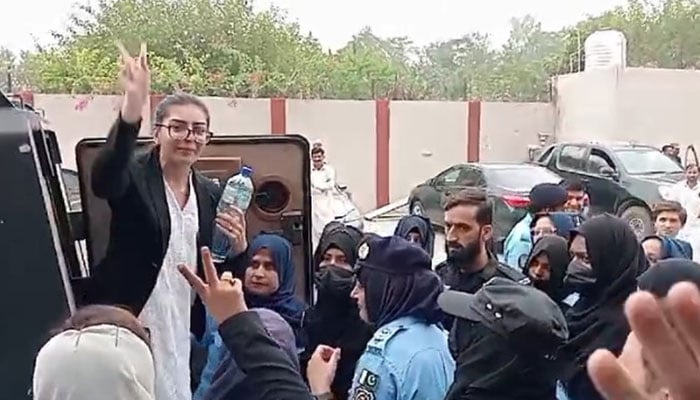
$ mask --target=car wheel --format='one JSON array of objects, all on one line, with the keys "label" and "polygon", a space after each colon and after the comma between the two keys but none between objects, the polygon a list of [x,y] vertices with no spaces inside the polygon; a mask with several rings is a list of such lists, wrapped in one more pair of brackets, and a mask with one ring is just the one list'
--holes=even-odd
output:
[{"label": "car wheel", "polygon": [[411,204],[410,209],[409,211],[411,215],[425,216],[425,214],[423,206],[421,202],[417,200]]},{"label": "car wheel", "polygon": [[653,230],[653,223],[652,218],[649,212],[646,208],[639,206],[632,206],[625,209],[619,216],[628,223],[634,232],[636,236],[640,239],[652,234]]}]

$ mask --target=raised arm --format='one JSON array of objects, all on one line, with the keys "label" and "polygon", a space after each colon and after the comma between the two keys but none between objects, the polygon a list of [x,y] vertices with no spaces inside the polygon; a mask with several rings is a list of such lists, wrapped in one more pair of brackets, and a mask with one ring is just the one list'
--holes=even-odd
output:
[{"label": "raised arm", "polygon": [[120,197],[128,187],[129,181],[128,165],[135,148],[138,135],[141,125],[143,111],[147,103],[150,89],[150,72],[147,62],[147,53],[145,43],[141,47],[141,54],[137,57],[131,57],[122,45],[118,42],[122,64],[120,75],[124,92],[124,98],[119,117],[112,127],[108,135],[106,144],[98,156],[93,166],[91,181],[92,190],[96,196],[105,199],[112,199]]},{"label": "raised arm", "polygon": [[130,183],[130,178],[128,168],[129,162],[136,146],[136,142],[141,122],[129,123],[120,115],[111,128],[105,145],[101,150],[93,165],[91,175],[91,186],[94,193],[97,197],[105,199],[112,199],[121,197]]}]

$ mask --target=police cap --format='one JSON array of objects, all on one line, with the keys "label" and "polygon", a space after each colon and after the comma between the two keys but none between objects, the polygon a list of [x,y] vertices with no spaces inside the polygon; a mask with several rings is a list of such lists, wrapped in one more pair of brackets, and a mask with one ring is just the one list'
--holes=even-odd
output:
[{"label": "police cap", "polygon": [[358,248],[356,270],[364,268],[379,270],[391,274],[411,274],[418,271],[425,270],[431,270],[432,264],[431,257],[423,249],[401,237],[395,236],[384,237],[378,236],[374,236],[365,238]]},{"label": "police cap", "polygon": [[496,277],[486,282],[483,287],[474,294],[463,293],[449,290],[442,293],[438,299],[438,304],[444,312],[459,318],[482,323],[488,328],[503,336],[508,340],[515,343],[520,348],[535,350],[539,353],[551,353],[568,338],[568,330],[566,322],[559,306],[543,292],[531,286],[524,285],[504,278]]}]

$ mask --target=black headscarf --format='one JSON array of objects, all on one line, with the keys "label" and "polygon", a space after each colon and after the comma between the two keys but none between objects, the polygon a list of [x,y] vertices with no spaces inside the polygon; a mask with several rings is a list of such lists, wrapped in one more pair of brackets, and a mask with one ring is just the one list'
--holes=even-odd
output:
[{"label": "black headscarf", "polygon": [[[399,265],[375,267],[368,265],[363,266],[356,270],[357,279],[365,290],[365,304],[370,321],[376,328],[402,317],[411,316],[422,320],[429,324],[441,322],[444,316],[437,303],[437,298],[443,290],[443,284],[438,275],[430,269],[430,260],[426,268],[410,268]],[[378,239],[371,238],[365,239],[370,241]],[[403,260],[396,260],[398,264]],[[395,240],[406,240],[396,238]]]},{"label": "black headscarf", "polygon": [[348,262],[351,266],[355,264],[357,247],[362,236],[362,232],[353,227],[336,222],[330,222],[324,229],[319,241],[319,243],[314,254],[314,270],[318,270],[318,266],[323,260],[324,254],[331,248],[335,248],[343,252]]},{"label": "black headscarf", "polygon": [[700,288],[700,264],[684,258],[672,258],[659,261],[655,266],[651,268],[641,275],[638,280],[638,286],[640,290],[648,291],[659,297],[665,297],[673,285],[680,282],[691,282]]},{"label": "black headscarf", "polygon": [[568,248],[568,242],[560,236],[548,235],[540,238],[534,245],[527,259],[522,271],[525,276],[529,276],[529,267],[533,260],[542,254],[546,254],[549,260],[550,270],[550,279],[546,286],[539,289],[546,293],[554,301],[558,304],[563,300],[564,294],[564,279],[570,259]]},{"label": "black headscarf", "polygon": [[432,258],[434,249],[434,240],[435,234],[430,220],[424,217],[416,215],[408,215],[401,218],[397,224],[393,235],[408,239],[409,232],[416,231],[419,233],[421,241],[421,246]]},{"label": "black headscarf", "polygon": [[[585,236],[588,255],[595,279],[588,290],[581,294],[579,301],[565,314],[571,338],[561,350],[559,358],[565,366],[563,380],[567,381],[579,373],[585,373],[586,360],[596,349],[605,348],[619,356],[630,330],[623,309],[626,298],[637,289],[637,276],[646,270],[647,262],[642,248],[630,226],[623,220],[607,214],[603,214],[592,218],[583,223],[572,235],[572,239],[578,235]],[[587,384],[591,383],[586,376]]]}]

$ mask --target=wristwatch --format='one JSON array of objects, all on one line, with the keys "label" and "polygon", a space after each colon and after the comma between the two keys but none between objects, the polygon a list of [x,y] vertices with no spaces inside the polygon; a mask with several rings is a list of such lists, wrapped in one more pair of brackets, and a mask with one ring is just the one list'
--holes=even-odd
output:
[{"label": "wristwatch", "polygon": [[334,400],[334,396],[333,395],[331,392],[327,392],[319,395],[315,395],[314,398],[317,400]]}]

